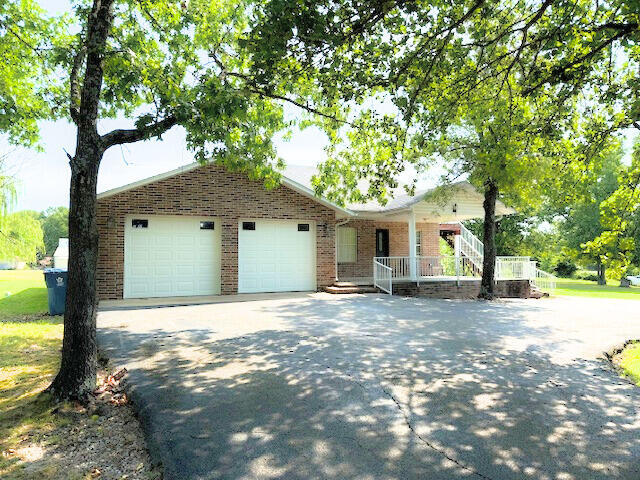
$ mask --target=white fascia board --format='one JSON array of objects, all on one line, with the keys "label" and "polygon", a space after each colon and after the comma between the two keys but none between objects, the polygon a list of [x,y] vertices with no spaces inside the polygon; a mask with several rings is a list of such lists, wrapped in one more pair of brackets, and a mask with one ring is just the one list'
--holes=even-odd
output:
[{"label": "white fascia board", "polygon": [[355,217],[356,213],[348,209],[342,207],[322,197],[316,196],[314,192],[309,188],[282,175],[282,179],[281,184],[323,205],[347,216],[351,216]]}]

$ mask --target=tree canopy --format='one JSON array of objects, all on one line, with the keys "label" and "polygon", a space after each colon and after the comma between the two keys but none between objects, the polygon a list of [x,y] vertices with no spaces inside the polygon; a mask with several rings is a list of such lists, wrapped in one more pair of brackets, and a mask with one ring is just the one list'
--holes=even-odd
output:
[{"label": "tree canopy", "polygon": [[[314,83],[312,87],[304,89],[307,104],[338,117],[337,121],[315,118],[328,131],[332,142],[346,144],[343,149],[332,147],[330,159],[317,182],[320,191],[351,199],[367,196],[385,199],[398,184],[398,176],[410,165],[422,168],[433,160],[419,147],[423,137],[451,117],[450,110],[469,103],[479,88],[490,83],[496,96],[505,95],[516,85],[520,96],[532,99],[547,96],[557,105],[572,104],[577,95],[592,105],[599,104],[603,114],[585,134],[591,140],[634,122],[636,95],[631,94],[636,85],[638,28],[636,3],[591,1],[491,2],[477,0],[459,2],[419,1],[358,2],[308,1],[297,2],[275,1],[261,3],[256,14],[259,21],[248,40],[249,47],[254,49],[251,81],[266,88],[274,81]],[[354,138],[367,153],[365,158],[349,148]],[[353,193],[361,178],[369,180],[367,191]],[[586,109],[583,113],[588,119],[593,113]],[[428,99],[433,110],[422,99]]]},{"label": "tree canopy", "polygon": [[598,214],[601,227],[599,234],[582,245],[586,254],[595,256],[599,262],[608,266],[616,277],[620,278],[625,275],[636,253],[636,241],[640,227],[638,223],[638,213],[640,209],[640,144],[636,143],[634,147],[631,164],[620,169],[617,179],[617,188],[598,205]]},{"label": "tree canopy", "polygon": [[39,137],[38,120],[56,118],[59,112],[58,100],[63,91],[63,84],[55,80],[55,69],[56,57],[53,53],[55,42],[61,38],[61,29],[64,25],[64,18],[55,19],[49,18],[35,0],[21,0],[19,1],[5,1],[0,4],[0,56],[3,60],[0,64],[0,131],[7,134],[11,142],[26,145],[35,145]]},{"label": "tree canopy", "polygon": [[69,210],[65,207],[52,207],[40,213],[40,220],[43,230],[45,250],[45,255],[52,256],[56,249],[60,238],[68,238],[68,218]]},{"label": "tree canopy", "polygon": [[23,261],[29,263],[35,263],[38,254],[44,250],[43,233],[42,228],[39,221],[37,212],[29,211],[20,211],[6,216],[0,220],[0,259],[11,261]]}]

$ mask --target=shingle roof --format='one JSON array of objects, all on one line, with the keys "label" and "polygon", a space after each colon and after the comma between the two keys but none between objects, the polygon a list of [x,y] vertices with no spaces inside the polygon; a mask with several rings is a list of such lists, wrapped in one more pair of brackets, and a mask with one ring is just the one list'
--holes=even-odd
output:
[{"label": "shingle roof", "polygon": [[[381,213],[404,209],[422,201],[425,197],[435,192],[437,188],[420,188],[416,190],[414,195],[408,195],[402,186],[393,192],[393,197],[383,207],[378,201],[374,200],[364,203],[353,203],[347,205],[347,209],[354,212],[373,213]],[[313,190],[311,179],[314,175],[318,173],[316,167],[312,166],[288,165],[283,172],[283,176],[292,180]],[[481,193],[467,181],[461,181],[450,185],[451,188],[459,188],[477,195],[481,197]],[[513,209],[505,206],[502,202],[498,201],[497,209],[499,214],[503,214],[516,213]]]}]

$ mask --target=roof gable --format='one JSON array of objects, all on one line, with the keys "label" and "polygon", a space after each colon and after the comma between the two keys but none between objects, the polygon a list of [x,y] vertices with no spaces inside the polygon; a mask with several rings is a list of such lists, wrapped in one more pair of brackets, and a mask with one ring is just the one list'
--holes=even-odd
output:
[{"label": "roof gable", "polygon": [[[196,162],[191,164],[182,166],[170,171],[166,172],[99,193],[96,198],[99,200],[105,198],[143,186],[157,182],[204,167],[212,163],[202,164]],[[284,175],[282,177],[281,184],[290,189],[321,204],[338,212],[346,216],[355,216],[354,212],[340,206],[323,197],[318,196],[308,187],[297,181],[291,179]]]}]

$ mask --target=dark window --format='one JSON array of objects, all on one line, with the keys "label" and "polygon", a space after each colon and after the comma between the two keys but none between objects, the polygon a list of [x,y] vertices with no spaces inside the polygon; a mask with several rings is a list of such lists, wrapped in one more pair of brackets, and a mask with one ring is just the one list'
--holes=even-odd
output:
[{"label": "dark window", "polygon": [[132,222],[132,227],[135,228],[148,228],[148,220],[146,219],[133,219]]},{"label": "dark window", "polygon": [[306,232],[310,230],[310,228],[309,224],[298,224],[298,231]]},{"label": "dark window", "polygon": [[214,222],[212,221],[201,221],[200,224],[200,229],[203,230],[214,230]]},{"label": "dark window", "polygon": [[242,229],[245,230],[255,230],[255,222],[243,222],[242,225]]}]

